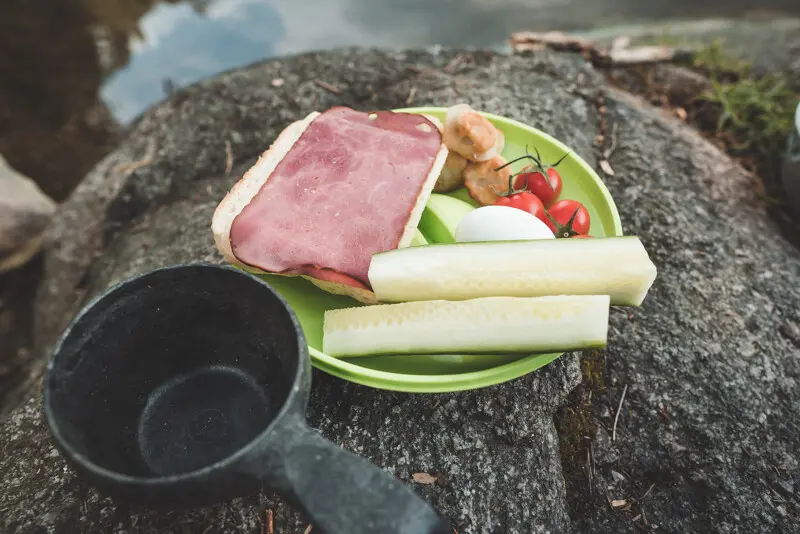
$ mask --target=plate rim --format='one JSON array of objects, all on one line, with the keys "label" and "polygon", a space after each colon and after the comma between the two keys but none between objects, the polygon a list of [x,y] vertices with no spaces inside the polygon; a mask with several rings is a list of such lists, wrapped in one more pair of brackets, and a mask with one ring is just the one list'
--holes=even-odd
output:
[{"label": "plate rim", "polygon": [[[531,354],[521,357],[517,360],[483,370],[455,374],[433,375],[417,375],[382,371],[353,364],[346,359],[338,359],[327,355],[309,346],[312,364],[315,368],[342,379],[377,389],[410,393],[443,393],[478,389],[495,385],[519,378],[551,363],[567,353],[551,353]],[[531,360],[541,360],[535,366],[531,368]],[[397,377],[403,377],[400,382]]]},{"label": "plate rim", "polygon": [[[452,374],[420,375],[383,371],[353,364],[349,360],[358,358],[335,358],[309,346],[309,355],[314,368],[341,379],[361,385],[382,390],[411,393],[443,393],[479,389],[518,379],[547,365],[568,353],[559,353],[529,354],[521,357],[517,360],[483,370]],[[618,209],[609,190],[601,177],[582,157],[556,138],[534,127],[511,118],[484,111],[477,111],[494,123],[500,123],[528,131],[545,139],[562,150],[571,152],[573,159],[588,174],[592,176],[604,199],[610,207],[613,221],[613,236],[623,236],[621,220]],[[448,107],[436,106],[421,106],[417,107],[394,108],[389,111],[401,113],[445,113]],[[542,360],[535,363],[531,360]]]}]

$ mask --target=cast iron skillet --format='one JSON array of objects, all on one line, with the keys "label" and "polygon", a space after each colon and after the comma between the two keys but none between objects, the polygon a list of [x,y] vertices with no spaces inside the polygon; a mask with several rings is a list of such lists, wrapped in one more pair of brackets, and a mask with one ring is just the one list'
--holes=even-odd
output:
[{"label": "cast iron skillet", "polygon": [[287,303],[265,281],[236,269],[206,264],[190,264],[161,268],[118,284],[88,304],[65,330],[54,351],[45,379],[44,402],[45,416],[60,449],[76,470],[108,494],[155,507],[198,506],[258,492],[263,486],[272,489],[303,512],[318,530],[332,534],[418,534],[450,532],[441,517],[407,485],[367,461],[329,442],[307,426],[304,415],[310,389],[311,367],[303,331]]}]

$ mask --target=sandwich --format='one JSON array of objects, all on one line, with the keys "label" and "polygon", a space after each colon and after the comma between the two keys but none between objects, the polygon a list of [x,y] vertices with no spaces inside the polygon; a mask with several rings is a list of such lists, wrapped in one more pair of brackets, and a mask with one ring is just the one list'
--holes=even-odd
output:
[{"label": "sandwich", "polygon": [[449,153],[443,141],[442,125],[435,117],[389,111],[361,112],[339,105],[320,113],[315,111],[286,127],[269,147],[224,197],[215,210],[211,224],[216,246],[228,262],[251,272],[304,277],[320,288],[331,293],[348,295],[365,304],[378,302],[369,284],[368,271],[372,255],[410,245],[424,208]]}]

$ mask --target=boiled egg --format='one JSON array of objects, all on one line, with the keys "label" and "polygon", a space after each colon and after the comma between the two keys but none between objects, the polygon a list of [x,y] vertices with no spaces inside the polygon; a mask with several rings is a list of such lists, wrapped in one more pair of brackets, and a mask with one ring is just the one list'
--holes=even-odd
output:
[{"label": "boiled egg", "polygon": [[555,239],[553,233],[544,222],[528,212],[515,208],[507,206],[490,205],[477,208],[464,216],[458,225],[455,236],[456,242],[468,242],[520,240]]}]

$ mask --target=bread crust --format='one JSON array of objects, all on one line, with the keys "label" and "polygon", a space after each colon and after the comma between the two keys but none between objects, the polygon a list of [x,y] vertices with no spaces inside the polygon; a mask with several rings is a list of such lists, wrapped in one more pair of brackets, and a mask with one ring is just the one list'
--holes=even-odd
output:
[{"label": "bread crust", "polygon": [[250,202],[254,198],[269,179],[272,173],[283,158],[297,141],[308,126],[321,113],[314,111],[302,119],[289,124],[279,135],[267,150],[262,153],[258,160],[229,191],[216,208],[213,215],[211,227],[216,245],[227,261],[235,265],[244,266],[233,254],[230,238],[231,227],[236,217]]},{"label": "bread crust", "polygon": [[[236,217],[260,191],[282,159],[291,149],[311,123],[321,114],[316,110],[302,119],[289,124],[278,136],[269,148],[262,153],[258,160],[229,191],[216,208],[212,218],[211,226],[216,246],[227,262],[255,274],[274,274],[286,276],[300,276],[308,280],[321,289],[329,293],[349,296],[363,303],[372,304],[377,303],[377,299],[372,291],[350,285],[318,279],[307,275],[277,273],[265,271],[239,261],[233,253],[230,237],[231,228]],[[409,247],[413,239],[423,211],[446,159],[448,151],[442,139],[439,151],[424,182],[396,248]],[[429,122],[441,132],[441,123],[433,117],[420,115],[420,118]]]}]

